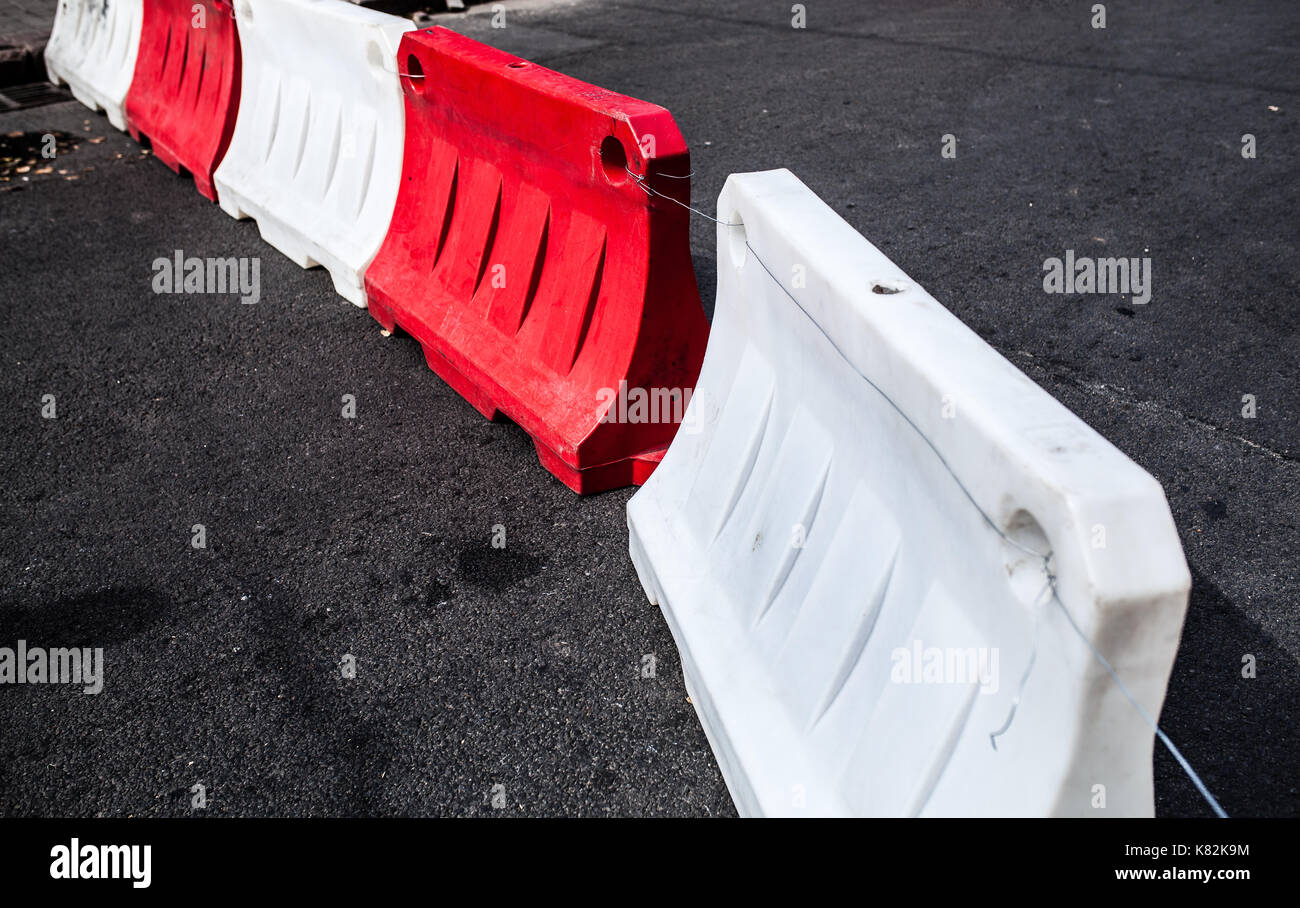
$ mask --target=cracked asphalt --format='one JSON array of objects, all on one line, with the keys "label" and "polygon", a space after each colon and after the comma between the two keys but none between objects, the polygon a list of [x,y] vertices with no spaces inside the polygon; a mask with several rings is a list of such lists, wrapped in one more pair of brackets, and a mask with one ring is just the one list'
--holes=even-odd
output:
[{"label": "cracked asphalt", "polygon": [[[428,370],[418,346],[337,298],[324,271],[302,271],[111,127],[104,118],[72,102],[0,114],[0,343],[4,441],[0,446],[0,641],[105,647],[105,691],[96,697],[58,686],[0,686],[0,816],[336,815],[731,815],[735,812],[684,690],[674,645],[658,609],[646,602],[626,553],[625,490],[580,500],[544,471],[519,428],[486,421]],[[507,28],[492,29],[490,6],[434,19],[547,66],[669,108],[692,148],[695,205],[710,212],[728,172],[787,167],[1000,352],[1162,482],[1195,582],[1161,723],[1233,816],[1300,816],[1300,416],[1300,306],[1297,289],[1300,8],[1286,3],[1149,2],[1140,9],[1109,3],[1107,28],[1092,29],[1087,3],[808,2],[807,29],[791,29],[789,3],[572,2],[507,3]],[[1152,300],[1044,294],[1042,263],[1071,249],[1079,255],[1150,256]],[[261,299],[152,293],[152,262],[180,248],[189,257],[260,257]],[[1158,816],[1210,814],[1172,759],[1158,750],[1154,767]],[[711,224],[695,222],[691,246],[707,311],[716,279]],[[38,161],[40,136],[57,135],[57,158]],[[355,395],[356,419],[341,418],[342,395]],[[957,138],[957,158],[940,156],[943,135]],[[205,526],[207,548],[190,546],[194,525]],[[341,677],[343,655],[356,657],[356,678]],[[41,418],[45,395],[54,395],[58,418]],[[194,785],[204,785],[208,807],[191,807]],[[1255,136],[1257,157],[1240,154],[1245,133]],[[1245,655],[1255,656],[1257,677],[1240,676]],[[505,527],[506,548],[490,546],[495,526]]]}]

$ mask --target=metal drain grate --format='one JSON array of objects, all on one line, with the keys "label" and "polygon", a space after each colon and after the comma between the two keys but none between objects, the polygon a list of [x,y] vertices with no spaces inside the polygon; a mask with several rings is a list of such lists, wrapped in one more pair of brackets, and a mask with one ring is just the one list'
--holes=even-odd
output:
[{"label": "metal drain grate", "polygon": [[72,100],[71,93],[46,81],[6,87],[0,90],[0,112],[33,108],[59,102]]}]

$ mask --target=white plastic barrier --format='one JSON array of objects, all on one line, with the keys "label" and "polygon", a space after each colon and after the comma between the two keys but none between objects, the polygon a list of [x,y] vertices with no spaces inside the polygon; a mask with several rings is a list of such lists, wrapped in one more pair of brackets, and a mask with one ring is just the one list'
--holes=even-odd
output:
[{"label": "white plastic barrier", "polygon": [[133,76],[140,39],[142,19],[142,0],[60,0],[45,51],[45,62],[50,81],[56,84],[67,84],[75,97],[92,110],[103,110],[112,124],[120,130],[126,131],[124,104]]},{"label": "white plastic barrier", "polygon": [[[1091,640],[1149,713],[1158,716],[1181,630],[1191,580],[1162,490],[1156,481],[997,354],[785,170],[730,176],[718,202],[718,300],[703,369],[682,428],[652,478],[628,503],[631,555],[648,596],[660,605],[677,641],[690,694],[738,808],[744,815],[1152,815],[1152,732],[1084,641]],[[1048,553],[1059,601],[1053,599],[1042,557]]]},{"label": "white plastic barrier", "polygon": [[242,56],[241,104],[229,149],[214,175],[220,206],[234,217],[254,217],[264,239],[304,268],[322,265],[330,272],[337,292],[356,305],[366,305],[362,277],[384,238],[394,208],[402,167],[404,113],[396,60],[401,34],[413,28],[411,21],[333,0],[237,0],[236,17]]}]

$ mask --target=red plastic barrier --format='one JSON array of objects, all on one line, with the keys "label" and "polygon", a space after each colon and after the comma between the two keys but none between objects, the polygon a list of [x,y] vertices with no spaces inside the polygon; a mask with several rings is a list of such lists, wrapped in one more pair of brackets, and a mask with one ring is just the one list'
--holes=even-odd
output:
[{"label": "red plastic barrier", "polygon": [[[385,243],[364,276],[370,310],[387,329],[400,326],[422,344],[430,367],[487,417],[503,413],[531,434],[543,465],[579,494],[646,481],[678,428],[661,410],[655,423],[625,401],[654,394],[662,401],[688,399],[699,371],[708,332],[688,248],[689,214],[681,205],[646,190],[689,203],[689,152],[671,116],[664,108],[591,86],[438,27],[405,35],[397,52],[405,103],[405,144],[401,188]],[[614,399],[624,382],[623,401]]]},{"label": "red plastic barrier", "polygon": [[146,136],[158,158],[177,173],[183,167],[192,174],[198,191],[210,200],[217,200],[211,177],[230,143],[239,104],[240,84],[240,47],[232,6],[228,0],[143,0],[143,26],[133,79],[125,104],[129,132],[138,141]]}]

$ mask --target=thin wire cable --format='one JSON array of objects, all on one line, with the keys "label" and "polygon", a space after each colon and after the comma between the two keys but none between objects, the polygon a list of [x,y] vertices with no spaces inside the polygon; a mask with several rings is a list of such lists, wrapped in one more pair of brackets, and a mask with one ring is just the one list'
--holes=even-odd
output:
[{"label": "thin wire cable", "polygon": [[[871,386],[917,434],[928,446],[972,505],[991,529],[1010,545],[1039,559],[1050,559],[1052,552],[1042,553],[1028,547],[1004,532],[982,508],[937,447],[891,397],[873,381],[859,370],[852,360],[825,331],[817,320],[775,276],[746,239],[745,244],[763,269],[773,281],[809,319],[831,346],[852,366],[859,376]],[[724,226],[744,226],[740,224],[724,224]]]},{"label": "thin wire cable", "polygon": [[1053,589],[1053,597],[1075,631],[1085,642],[1124,695],[1177,761],[1219,818],[1228,818],[1228,815],[1172,741],[1162,730],[1132,694],[1109,662],[1086,635],[1081,630],[1071,614]]},{"label": "thin wire cable", "polygon": [[[859,376],[879,394],[928,446],[956,484],[987,525],[1007,543],[1025,553],[1040,559],[1051,597],[1060,607],[1073,630],[1084,642],[1146,724],[1166,747],[1218,817],[1229,817],[1190,764],[1170,739],[1135,698],[1107,660],[1081,629],[1059,595],[1055,575],[1049,566],[1055,550],[1042,553],[1030,548],[1004,532],[982,508],[935,444],[889,395],[859,369],[815,318],[774,274],[746,238],[745,246],[773,282],[804,314],[832,347],[854,370]],[[675,199],[658,192],[645,183],[645,179],[624,168],[647,193],[666,199],[708,220],[726,227],[743,227],[741,223],[724,222]],[[1011,714],[1002,729],[990,736],[992,740],[1008,728],[1020,698],[1019,690],[1013,702]],[[1022,681],[1022,689],[1035,660],[1033,653]]]},{"label": "thin wire cable", "polygon": [[[743,225],[724,222],[672,197],[659,192],[646,183],[646,177],[638,175],[625,166],[625,170],[633,179],[647,194],[659,197],[674,203],[697,215],[720,225],[730,227],[738,227]],[[683,179],[688,178],[691,174],[684,177],[673,177],[671,178]],[[669,176],[661,174],[658,176]]]},{"label": "thin wire cable", "polygon": [[1031,648],[1028,661],[1012,699],[1009,712],[1002,726],[990,734],[990,742],[994,750],[997,750],[996,739],[1007,732],[1012,723],[1028,681],[1036,662],[1041,620],[1043,610],[1040,606],[1045,605],[1044,595],[1053,591],[1054,578],[1049,576],[1048,581],[1035,599],[1034,606],[1035,616]]}]

